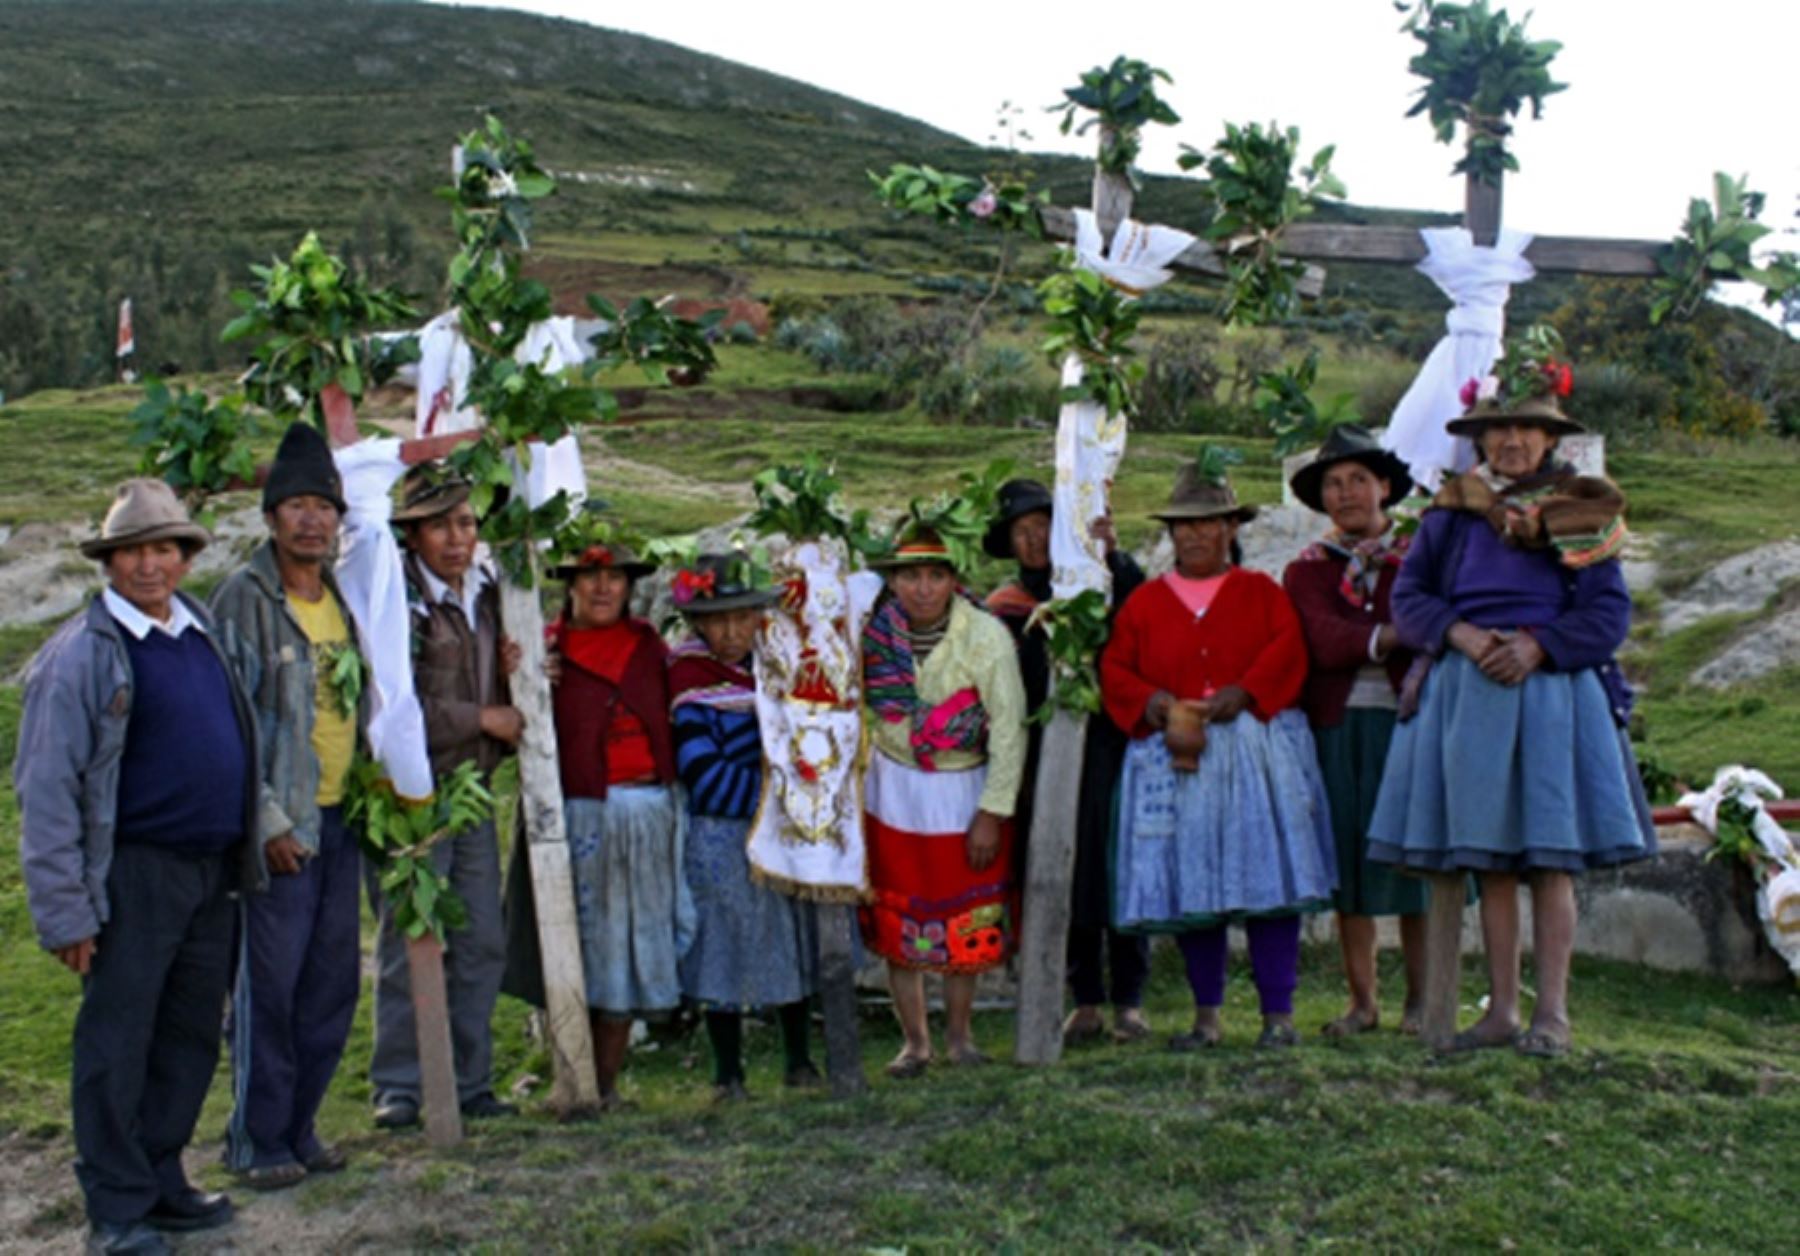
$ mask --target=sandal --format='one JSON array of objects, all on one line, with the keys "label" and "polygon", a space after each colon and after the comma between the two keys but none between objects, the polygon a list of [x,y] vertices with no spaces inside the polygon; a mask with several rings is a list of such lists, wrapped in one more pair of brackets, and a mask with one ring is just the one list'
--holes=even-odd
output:
[{"label": "sandal", "polygon": [[1324,1037],[1335,1039],[1342,1039],[1377,1030],[1379,1026],[1379,1013],[1366,1016],[1353,1010],[1327,1023],[1322,1027],[1321,1032]]},{"label": "sandal", "polygon": [[1115,1020],[1115,1026],[1111,1035],[1113,1042],[1123,1045],[1139,1042],[1151,1036],[1153,1031],[1146,1019],[1140,1013],[1134,1016],[1118,1016]]},{"label": "sandal", "polygon": [[296,1185],[305,1179],[308,1173],[307,1168],[296,1160],[283,1163],[251,1167],[241,1171],[238,1176],[245,1186],[252,1190],[267,1191],[285,1189]]},{"label": "sandal", "polygon": [[1255,1043],[1256,1048],[1262,1050],[1282,1050],[1296,1048],[1299,1042],[1299,1033],[1293,1024],[1273,1023],[1264,1026]]},{"label": "sandal", "polygon": [[898,1080],[913,1080],[923,1076],[927,1071],[931,1062],[930,1057],[920,1057],[902,1053],[886,1065],[884,1071],[888,1077]]},{"label": "sandal", "polygon": [[951,1053],[949,1058],[952,1065],[958,1067],[977,1067],[991,1063],[991,1057],[978,1048],[971,1045]]},{"label": "sandal", "polygon": [[1169,1050],[1175,1053],[1192,1053],[1220,1047],[1223,1033],[1215,1031],[1191,1031],[1171,1037],[1168,1044]]},{"label": "sandal", "polygon": [[1546,1030],[1533,1028],[1517,1036],[1512,1044],[1520,1055],[1542,1059],[1552,1059],[1564,1057],[1570,1049],[1570,1042],[1554,1035]]},{"label": "sandal", "polygon": [[328,1174],[343,1171],[348,1166],[348,1155],[337,1146],[321,1145],[301,1162],[307,1174]]},{"label": "sandal", "polygon": [[1080,1018],[1080,1012],[1072,1013],[1065,1021],[1061,1031],[1062,1042],[1065,1047],[1088,1044],[1100,1041],[1107,1035],[1103,1017],[1096,1016],[1092,1019]]},{"label": "sandal", "polygon": [[1495,1037],[1472,1028],[1457,1032],[1444,1050],[1443,1054],[1460,1054],[1489,1049],[1494,1049],[1512,1046],[1519,1040],[1520,1035],[1515,1032],[1502,1037]]}]

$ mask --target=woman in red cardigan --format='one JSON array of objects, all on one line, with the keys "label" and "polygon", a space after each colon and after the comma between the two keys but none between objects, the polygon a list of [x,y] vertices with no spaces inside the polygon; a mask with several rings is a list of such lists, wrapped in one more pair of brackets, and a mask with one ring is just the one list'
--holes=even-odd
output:
[{"label": "woman in red cardigan", "polygon": [[1409,539],[1396,535],[1386,510],[1407,494],[1413,482],[1404,464],[1360,424],[1335,427],[1314,459],[1291,478],[1294,495],[1313,510],[1329,515],[1333,527],[1323,539],[1308,546],[1286,570],[1282,582],[1301,620],[1311,664],[1301,701],[1313,730],[1331,811],[1340,881],[1335,899],[1340,947],[1349,994],[1347,1011],[1324,1027],[1327,1036],[1340,1037],[1374,1030],[1379,1024],[1376,977],[1376,917],[1398,915],[1406,977],[1401,1033],[1417,1034],[1423,988],[1425,883],[1366,858],[1367,834],[1394,730],[1400,685],[1415,654],[1399,644],[1389,600]]},{"label": "woman in red cardigan", "polygon": [[[1313,743],[1304,717],[1295,707],[1308,667],[1301,629],[1286,595],[1271,578],[1237,567],[1237,528],[1257,512],[1239,504],[1223,477],[1184,467],[1168,507],[1156,516],[1168,524],[1176,553],[1176,570],[1139,588],[1121,608],[1100,665],[1106,713],[1133,739],[1125,757],[1114,859],[1113,920],[1121,930],[1177,933],[1196,1006],[1192,1030],[1171,1040],[1171,1049],[1189,1051],[1219,1045],[1229,923],[1245,926],[1264,1023],[1258,1046],[1288,1048],[1297,1042],[1291,998],[1297,981],[1300,914],[1326,906],[1335,884],[1332,838]],[[1198,764],[1183,763],[1199,745]]]}]

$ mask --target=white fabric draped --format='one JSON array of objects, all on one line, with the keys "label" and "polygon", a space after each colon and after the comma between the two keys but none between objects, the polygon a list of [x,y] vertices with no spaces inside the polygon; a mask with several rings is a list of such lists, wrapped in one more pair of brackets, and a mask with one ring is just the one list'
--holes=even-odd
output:
[{"label": "white fabric draped", "polygon": [[410,649],[411,629],[401,557],[391,529],[391,488],[406,470],[400,458],[401,441],[392,438],[364,440],[334,452],[349,509],[342,522],[335,577],[357,623],[360,647],[370,667],[371,713],[368,734],[371,748],[400,796],[422,800],[434,791],[422,711],[414,688]]},{"label": "white fabric draped", "polygon": [[[1107,593],[1111,582],[1102,545],[1091,535],[1092,522],[1108,513],[1107,493],[1125,448],[1127,434],[1125,417],[1105,414],[1099,405],[1085,401],[1064,403],[1058,417],[1050,549],[1053,595],[1060,600],[1092,588]],[[1079,264],[1138,296],[1171,278],[1167,264],[1194,243],[1195,237],[1179,230],[1126,220],[1116,229],[1109,248],[1104,248],[1099,224],[1090,211],[1077,209],[1075,250]],[[1081,363],[1072,354],[1063,364],[1062,383],[1065,388],[1078,384],[1084,375]]]},{"label": "white fabric draped", "polygon": [[1779,799],[1784,795],[1778,785],[1763,772],[1735,765],[1720,768],[1706,791],[1688,793],[1678,803],[1689,810],[1700,827],[1717,834],[1719,809],[1725,800],[1734,800],[1753,811],[1752,833],[1774,865],[1762,873],[1757,894],[1758,915],[1770,946],[1785,960],[1796,977],[1800,979],[1800,852],[1787,832],[1766,810],[1765,799]]},{"label": "white fabric draped", "polygon": [[[463,404],[473,366],[472,353],[462,334],[458,314],[454,310],[435,317],[419,331],[420,350],[415,403],[415,434],[422,437],[477,429],[483,424],[480,414]],[[586,483],[576,436],[571,434],[544,450],[535,449],[524,481],[529,504],[538,506],[562,489],[577,503],[586,497]],[[553,373],[581,363],[590,356],[582,346],[572,318],[556,317],[533,325],[515,353],[517,361],[534,363]]]},{"label": "white fabric draped", "polygon": [[[1417,265],[1454,303],[1446,318],[1447,335],[1437,343],[1389,420],[1381,443],[1404,460],[1421,489],[1434,491],[1444,474],[1464,471],[1474,460],[1469,440],[1446,433],[1444,424],[1464,412],[1459,393],[1468,379],[1486,376],[1502,352],[1506,306],[1511,286],[1533,278],[1536,270],[1522,256],[1533,237],[1527,233],[1503,228],[1492,248],[1476,246],[1466,227],[1421,229],[1428,256]],[[1383,416],[1369,415],[1368,422],[1378,424]]]},{"label": "white fabric draped", "polygon": [[791,594],[771,609],[753,650],[757,712],[765,762],[761,797],[747,842],[747,855],[757,881],[802,899],[833,902],[861,901],[869,891],[860,776],[862,761],[862,705],[861,630],[882,583],[873,573],[850,574],[848,548],[833,539],[793,542],[774,559],[775,584]]}]

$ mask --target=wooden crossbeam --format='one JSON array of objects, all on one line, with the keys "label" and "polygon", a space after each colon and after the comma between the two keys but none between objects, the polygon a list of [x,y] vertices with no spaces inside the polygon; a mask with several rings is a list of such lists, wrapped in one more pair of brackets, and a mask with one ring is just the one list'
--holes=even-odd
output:
[{"label": "wooden crossbeam", "polygon": [[[1350,224],[1300,223],[1286,229],[1281,236],[1282,254],[1305,261],[1352,261],[1413,265],[1427,256],[1418,228],[1399,226],[1369,226]],[[1668,242],[1641,240],[1543,236],[1534,239],[1523,255],[1541,273],[1567,273],[1648,278],[1662,274],[1658,259]],[[1169,264],[1177,269],[1219,279],[1227,273],[1217,248],[1200,239]],[[1063,241],[1075,239],[1074,212],[1064,206],[1044,206],[1039,215],[1047,238]]]}]

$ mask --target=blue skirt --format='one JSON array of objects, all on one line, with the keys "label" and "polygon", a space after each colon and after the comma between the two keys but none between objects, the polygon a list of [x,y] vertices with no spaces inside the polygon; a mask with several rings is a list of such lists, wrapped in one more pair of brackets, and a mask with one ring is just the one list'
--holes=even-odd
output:
[{"label": "blue skirt", "polygon": [[1590,669],[1569,673],[1533,672],[1519,687],[1496,684],[1461,652],[1451,652],[1435,663],[1425,682],[1417,715],[1396,727],[1370,831],[1369,858],[1422,871],[1471,870],[1505,872],[1552,870],[1575,872],[1634,861],[1656,853],[1654,825],[1629,742],[1617,724],[1599,675]]},{"label": "blue skirt", "polygon": [[615,1018],[655,1016],[673,1011],[681,1002],[677,962],[693,938],[693,903],[680,870],[687,818],[674,789],[663,785],[613,786],[604,801],[577,798],[565,799],[564,814],[575,893],[588,1007]]},{"label": "blue skirt", "polygon": [[1294,708],[1266,723],[1247,713],[1227,723],[1208,726],[1208,743],[1195,773],[1176,772],[1160,734],[1133,741],[1126,752],[1120,787],[1120,806],[1113,862],[1114,926],[1131,932],[1180,931],[1251,916],[1292,914],[1329,907],[1337,877],[1333,833],[1312,736],[1303,713]]},{"label": "blue skirt", "polygon": [[697,910],[695,940],[678,964],[683,994],[717,1010],[744,1010],[790,1004],[810,996],[817,986],[817,928],[815,906],[752,882],[746,848],[750,820],[689,814],[683,871]]}]

